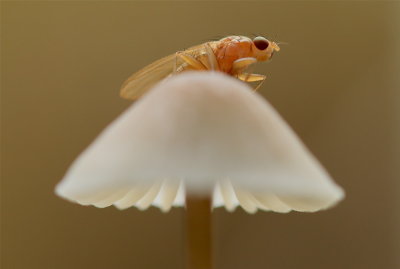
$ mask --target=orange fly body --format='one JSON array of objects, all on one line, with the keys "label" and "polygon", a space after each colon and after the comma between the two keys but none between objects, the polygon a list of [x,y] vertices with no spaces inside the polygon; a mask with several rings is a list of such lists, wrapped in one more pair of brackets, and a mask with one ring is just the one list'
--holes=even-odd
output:
[{"label": "orange fly body", "polygon": [[274,52],[280,50],[277,44],[259,36],[253,39],[243,36],[229,36],[216,41],[212,41],[204,43],[176,53],[160,59],[156,61],[135,73],[125,81],[121,88],[120,94],[123,98],[135,100],[140,97],[157,82],[171,75],[190,70],[204,71],[209,70],[220,71],[247,82],[260,82],[256,89],[260,86],[267,76],[258,74],[246,73],[247,68],[254,63],[262,61],[266,61],[271,58]]}]

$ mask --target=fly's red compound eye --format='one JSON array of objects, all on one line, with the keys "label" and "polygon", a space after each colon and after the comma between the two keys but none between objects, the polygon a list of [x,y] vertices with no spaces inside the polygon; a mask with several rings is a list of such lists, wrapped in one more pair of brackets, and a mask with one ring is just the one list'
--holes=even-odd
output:
[{"label": "fly's red compound eye", "polygon": [[253,39],[253,42],[257,49],[262,50],[266,50],[264,49],[268,48],[269,44],[268,40],[262,37],[257,37]]}]

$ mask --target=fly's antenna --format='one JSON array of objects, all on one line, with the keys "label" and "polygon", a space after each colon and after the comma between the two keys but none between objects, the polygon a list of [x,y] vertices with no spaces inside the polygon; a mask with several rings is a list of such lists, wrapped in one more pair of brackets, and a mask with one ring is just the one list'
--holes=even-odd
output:
[{"label": "fly's antenna", "polygon": [[287,42],[282,41],[281,41],[274,42],[278,45],[282,45],[281,44],[285,45],[289,45],[289,43]]},{"label": "fly's antenna", "polygon": [[273,41],[278,45],[282,45],[281,44],[285,45],[289,45],[289,43],[288,42],[280,41],[274,41],[277,40],[278,39],[278,35],[276,34],[273,35],[273,40],[270,41]]}]

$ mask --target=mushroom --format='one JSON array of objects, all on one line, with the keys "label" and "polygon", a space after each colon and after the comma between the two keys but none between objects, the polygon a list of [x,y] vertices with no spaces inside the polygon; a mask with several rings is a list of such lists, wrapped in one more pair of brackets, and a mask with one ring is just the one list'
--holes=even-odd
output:
[{"label": "mushroom", "polygon": [[255,213],[258,209],[285,213],[292,210],[310,212],[331,207],[344,197],[344,191],[333,182],[329,175],[270,104],[243,82],[218,72],[186,72],[162,81],[129,108],[103,131],[99,136],[76,160],[56,188],[56,194],[83,205],[93,205],[101,208],[113,205],[120,209],[124,209],[135,206],[143,210],[154,204],[166,213],[173,206],[185,206],[185,196],[187,208],[203,204],[206,208],[224,206],[229,212],[240,206],[249,213]]}]

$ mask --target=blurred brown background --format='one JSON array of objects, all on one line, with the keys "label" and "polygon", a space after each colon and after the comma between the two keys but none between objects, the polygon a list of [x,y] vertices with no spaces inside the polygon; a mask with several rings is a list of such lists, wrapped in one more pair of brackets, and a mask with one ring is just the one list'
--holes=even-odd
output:
[{"label": "blurred brown background", "polygon": [[2,2],[1,20],[1,135],[2,171],[1,178],[1,269],[74,268],[183,268],[183,209],[174,209],[167,215],[154,208],[144,212],[133,209],[122,211],[112,208],[100,209],[72,204],[55,196],[54,187],[74,159],[106,125],[131,104],[118,97],[119,86],[130,74],[156,59],[210,39],[233,34],[259,34],[273,40],[288,42],[270,63],[258,65],[257,71],[269,76],[260,91],[278,110],[346,191],[348,197],[334,209],[313,214],[291,213],[287,214],[263,213],[249,215],[240,210],[231,214],[220,208],[214,213],[216,268],[227,269],[290,268],[359,269],[378,268],[391,269],[400,268],[400,172],[399,168],[400,102],[399,86],[400,2],[153,2],[149,3],[94,1],[44,2]]}]

